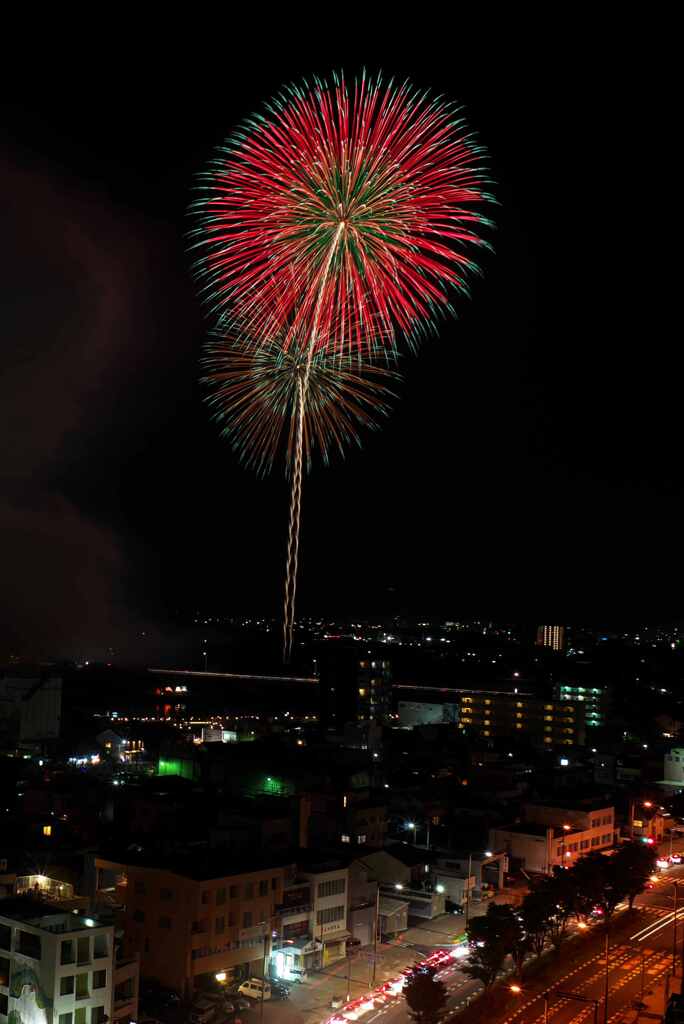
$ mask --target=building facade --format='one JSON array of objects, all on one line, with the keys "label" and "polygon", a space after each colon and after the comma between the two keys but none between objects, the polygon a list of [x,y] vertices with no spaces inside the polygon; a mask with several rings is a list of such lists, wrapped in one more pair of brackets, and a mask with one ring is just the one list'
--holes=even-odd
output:
[{"label": "building facade", "polygon": [[458,693],[459,714],[458,728],[469,734],[488,738],[521,736],[540,746],[570,746],[583,745],[585,741],[585,716],[583,703],[540,699],[526,694],[493,691],[470,690]]},{"label": "building facade", "polygon": [[564,701],[569,702],[573,705],[583,704],[585,723],[588,728],[593,728],[605,726],[609,717],[611,702],[611,697],[609,689],[606,685],[590,685],[585,686],[566,681],[554,684],[554,701]]},{"label": "building facade", "polygon": [[56,906],[26,897],[4,900],[0,906],[0,1024],[102,1024],[113,1019],[114,947],[114,929],[112,925],[102,925],[97,919],[59,910]]},{"label": "building facade", "polygon": [[537,636],[536,641],[537,645],[549,648],[554,651],[560,652],[564,650],[565,644],[565,627],[561,625],[540,625],[537,630]]},{"label": "building facade", "polygon": [[123,953],[125,957],[139,956],[141,976],[152,978],[182,995],[189,995],[197,987],[200,977],[221,975],[225,978],[261,976],[264,960],[270,957],[272,933],[277,929],[276,906],[282,904],[285,881],[295,871],[292,864],[222,873],[207,866],[165,867],[108,860],[98,856],[95,860],[96,882],[96,900],[107,900],[118,908],[119,921],[124,930]]}]

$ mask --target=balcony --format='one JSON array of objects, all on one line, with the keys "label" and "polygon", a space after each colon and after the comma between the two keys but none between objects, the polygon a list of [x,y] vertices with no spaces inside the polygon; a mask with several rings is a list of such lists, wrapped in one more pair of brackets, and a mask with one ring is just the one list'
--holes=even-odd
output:
[{"label": "balcony", "polygon": [[311,912],[313,908],[313,903],[309,901],[290,905],[277,905],[275,908],[275,913],[283,919],[297,915]]}]

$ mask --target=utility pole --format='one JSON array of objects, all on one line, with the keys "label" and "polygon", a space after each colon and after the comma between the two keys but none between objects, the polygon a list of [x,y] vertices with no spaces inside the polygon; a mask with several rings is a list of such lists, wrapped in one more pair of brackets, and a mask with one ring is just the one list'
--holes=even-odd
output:
[{"label": "utility pole", "polygon": [[469,920],[470,892],[470,882],[472,866],[472,851],[469,855],[468,866],[468,872],[466,880],[466,896],[465,919],[465,926],[467,930]]},{"label": "utility pole", "polygon": [[377,950],[379,923],[379,914],[380,892],[379,881],[376,885],[376,901],[374,927],[373,956],[371,986],[375,985],[376,974],[377,954]]},{"label": "utility pole", "polygon": [[269,921],[264,923],[263,940],[262,980],[260,1007],[260,1022],[263,1024],[264,1012],[264,1003],[266,979],[266,968],[268,947],[267,946],[267,930],[270,930],[271,924],[271,918]]},{"label": "utility pole", "polygon": [[549,1018],[549,1003],[550,991],[546,990],[544,993],[544,1024],[548,1024]]}]

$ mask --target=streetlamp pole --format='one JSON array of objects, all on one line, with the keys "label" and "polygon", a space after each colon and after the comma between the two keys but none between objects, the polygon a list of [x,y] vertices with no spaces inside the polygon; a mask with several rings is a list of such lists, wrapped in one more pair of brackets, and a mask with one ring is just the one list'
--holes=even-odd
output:
[{"label": "streetlamp pole", "polygon": [[604,997],[604,1024],[608,1024],[609,977],[609,930],[606,925],[605,948],[605,974]]},{"label": "streetlamp pole", "polygon": [[672,962],[672,971],[674,977],[676,974],[676,957],[677,935],[677,922],[678,900],[678,880],[673,881],[674,894],[673,933]]}]

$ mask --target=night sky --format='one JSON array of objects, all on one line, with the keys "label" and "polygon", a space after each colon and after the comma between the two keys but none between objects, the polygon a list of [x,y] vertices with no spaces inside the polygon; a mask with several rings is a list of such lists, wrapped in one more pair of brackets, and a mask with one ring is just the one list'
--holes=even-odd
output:
[{"label": "night sky", "polygon": [[613,31],[543,44],[522,26],[493,40],[446,23],[415,30],[353,32],[346,44],[326,31],[264,36],[263,27],[225,37],[211,21],[164,39],[125,37],[102,48],[60,44],[33,75],[8,74],[3,86],[0,174],[3,232],[1,290],[5,360],[0,385],[0,545],[0,651],[68,653],[195,608],[276,615],[281,597],[287,494],[283,478],[260,481],[241,467],[209,418],[197,377],[205,324],[188,272],[186,211],[193,177],[233,126],[287,81],[343,65],[349,76],[365,63],[459,98],[489,151],[499,201],[494,255],[483,258],[484,276],[459,305],[460,318],[401,366],[406,378],[401,401],[383,430],[305,482],[300,610],[315,613],[417,613],[586,622],[681,616],[681,328],[664,327],[659,311],[675,281],[660,241],[672,209],[672,124],[661,110],[666,84],[654,78],[651,43]]}]

